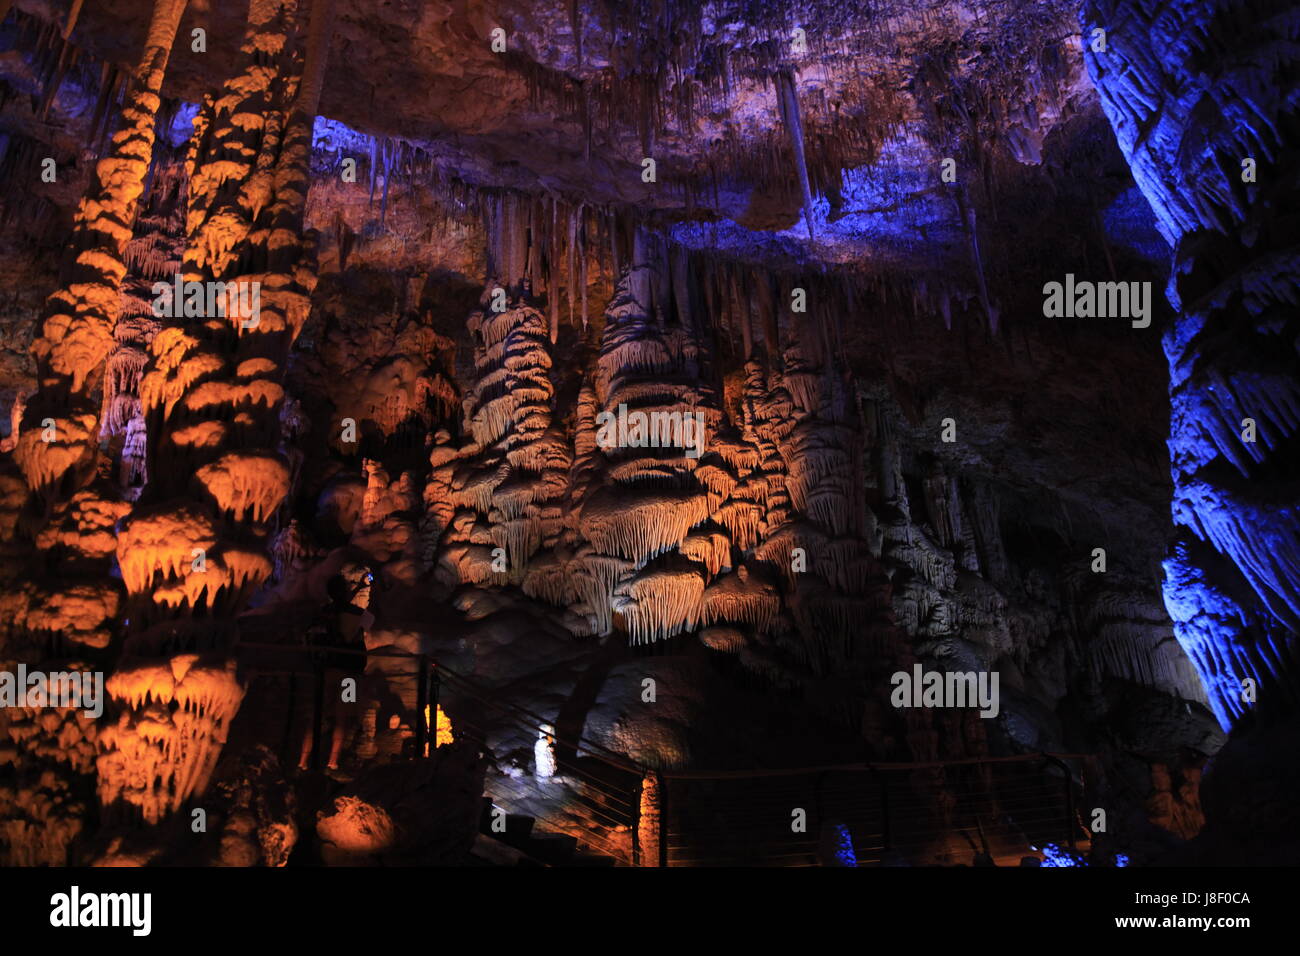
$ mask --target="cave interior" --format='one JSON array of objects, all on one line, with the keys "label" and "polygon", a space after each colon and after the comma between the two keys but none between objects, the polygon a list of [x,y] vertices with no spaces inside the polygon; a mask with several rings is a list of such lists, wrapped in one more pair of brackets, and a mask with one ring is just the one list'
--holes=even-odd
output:
[{"label": "cave interior", "polygon": [[419,864],[1122,866],[1300,862],[1300,317],[1300,11],[1286,0],[475,0],[0,0],[0,862],[10,866]]}]

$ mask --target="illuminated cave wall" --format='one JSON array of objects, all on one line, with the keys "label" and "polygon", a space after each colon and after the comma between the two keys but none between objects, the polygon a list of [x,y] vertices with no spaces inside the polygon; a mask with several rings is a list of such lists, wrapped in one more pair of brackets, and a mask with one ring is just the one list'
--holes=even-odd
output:
[{"label": "illuminated cave wall", "polygon": [[[3,397],[11,417],[0,462],[0,661],[105,671],[111,703],[100,722],[27,709],[0,712],[0,845],[11,863],[166,859],[152,834],[203,801],[218,835],[197,861],[284,864],[300,836],[292,795],[301,726],[283,713],[287,686],[238,663],[237,642],[303,642],[330,599],[330,580],[374,570],[367,648],[429,654],[572,737],[580,733],[647,766],[723,768],[863,759],[931,760],[1035,750],[1104,750],[1136,816],[1183,838],[1196,832],[1195,792],[1170,796],[1220,745],[1237,712],[1229,685],[1247,674],[1285,684],[1296,593],[1291,462],[1296,370],[1279,347],[1293,264],[1259,259],[1224,236],[1285,230],[1280,201],[1288,104],[1252,99],[1247,75],[1221,84],[1258,110],[1259,188],[1238,190],[1236,145],[1174,150],[1201,94],[1160,104],[1165,65],[1124,41],[1144,21],[1140,6],[1088,7],[1081,37],[1074,5],[1004,3],[977,24],[959,2],[945,15],[841,5],[802,53],[788,44],[787,13],[663,4],[658,19],[575,6],[573,20],[525,3],[499,5],[514,45],[498,56],[473,25],[425,17],[412,24],[347,0],[227,9],[122,1],[156,35],[206,28],[211,60],[174,51],[163,86],[155,45],[144,91],[127,83],[123,33],[89,10],[65,37],[43,4],[19,3],[5,23],[5,182],[37,182],[47,153],[61,176],[27,201],[7,184],[3,265],[16,290],[4,303]],[[1073,271],[1165,282],[1166,242],[1175,246],[1168,416],[1159,328],[1054,323],[1042,317],[1041,283]],[[409,669],[372,656],[371,691],[347,737],[345,769],[387,797],[411,780],[369,778],[410,745],[417,698]],[[1002,674],[1001,717],[890,708],[888,676],[914,664]],[[261,322],[245,328],[236,315],[156,315],[154,284],[181,280],[260,283]],[[701,423],[699,450],[604,442],[601,424],[630,412]],[[345,860],[357,831],[393,822],[351,796],[320,817],[317,835]],[[488,725],[498,783],[535,771],[536,729]],[[1093,19],[1110,25],[1111,60],[1079,52]],[[108,205],[112,228],[75,210],[96,210],[103,175],[123,194]],[[1225,317],[1232,302],[1257,317],[1252,340]],[[1160,581],[1171,495],[1178,538]],[[644,678],[658,681],[661,707],[640,706]],[[1210,266],[1228,275],[1218,297],[1202,292]],[[1235,442],[1249,407],[1260,441]],[[88,176],[77,150],[105,157]]]},{"label": "illuminated cave wall", "polygon": [[1163,339],[1170,370],[1170,455],[1174,486],[1172,514],[1177,533],[1165,564],[1164,598],[1180,640],[1205,684],[1211,705],[1225,730],[1254,708],[1242,688],[1246,679],[1257,685],[1260,704],[1285,714],[1296,703],[1295,636],[1300,627],[1300,502],[1297,498],[1297,430],[1300,426],[1300,370],[1292,312],[1296,303],[1294,225],[1297,103],[1288,77],[1296,64],[1292,52],[1270,52],[1297,28],[1297,11],[1287,3],[1263,4],[1246,11],[1230,3],[1085,3],[1082,20],[1086,33],[1103,29],[1110,40],[1085,54],[1103,108],[1175,255],[1167,294],[1179,315]]}]

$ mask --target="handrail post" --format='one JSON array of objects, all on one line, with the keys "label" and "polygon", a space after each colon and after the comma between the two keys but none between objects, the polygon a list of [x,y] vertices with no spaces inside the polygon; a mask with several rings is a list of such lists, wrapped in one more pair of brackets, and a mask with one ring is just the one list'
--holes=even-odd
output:
[{"label": "handrail post", "polygon": [[1042,754],[1046,761],[1060,768],[1063,773],[1066,816],[1065,823],[1067,844],[1072,851],[1076,848],[1075,817],[1072,770],[1067,763],[1054,755],[1048,754]]},{"label": "handrail post", "polygon": [[633,793],[635,800],[631,809],[632,817],[630,829],[631,847],[631,865],[636,868],[644,865],[641,842],[641,806],[645,788],[644,779],[634,787]]},{"label": "handrail post", "polygon": [[888,775],[876,769],[879,784],[882,815],[882,851],[887,852],[892,850],[890,803],[888,781]]},{"label": "handrail post", "polygon": [[324,749],[323,745],[325,678],[325,668],[323,662],[318,662],[315,668],[315,675],[313,699],[313,716],[312,720],[313,732],[310,766],[314,772],[320,772]]},{"label": "handrail post", "polygon": [[415,758],[420,759],[426,756],[426,744],[429,739],[428,726],[432,721],[427,713],[428,707],[428,690],[429,668],[427,655],[422,653],[419,657],[417,683]]}]

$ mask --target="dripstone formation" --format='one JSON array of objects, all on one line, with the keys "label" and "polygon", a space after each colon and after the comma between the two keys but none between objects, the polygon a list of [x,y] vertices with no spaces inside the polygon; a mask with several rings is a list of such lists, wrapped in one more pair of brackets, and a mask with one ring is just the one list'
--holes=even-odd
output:
[{"label": "dripstone formation", "polygon": [[[42,688],[103,687],[98,702],[16,690],[0,705],[0,860],[9,865],[395,863],[543,860],[557,845],[492,830],[493,811],[577,840],[570,852],[639,865],[790,860],[743,830],[758,805],[813,807],[807,858],[836,865],[1013,862],[1030,853],[1084,864],[1295,862],[1295,731],[1300,620],[1300,337],[1297,333],[1297,126],[1291,6],[1119,0],[747,3],[397,4],[357,0],[114,0],[104,3],[0,2],[0,672],[51,675]],[[834,774],[866,774],[923,836],[879,850],[839,799]],[[918,669],[997,689],[993,707],[894,693]],[[1071,793],[1049,851],[1012,794]],[[1050,301],[1079,280],[1121,305],[1084,311]],[[1110,826],[1089,828],[1089,807],[1105,807]]]}]

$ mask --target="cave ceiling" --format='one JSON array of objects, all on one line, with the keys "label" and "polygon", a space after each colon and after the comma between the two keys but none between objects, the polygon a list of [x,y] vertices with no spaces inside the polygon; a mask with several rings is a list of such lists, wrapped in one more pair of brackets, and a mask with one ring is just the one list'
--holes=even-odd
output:
[{"label": "cave ceiling", "polygon": [[[975,166],[987,186],[996,177],[1003,192],[1070,189],[1070,164],[1102,165],[1107,157],[1078,156],[1092,148],[1077,142],[1097,104],[1078,57],[1075,15],[1069,3],[988,2],[716,3],[377,2],[352,0],[339,4],[320,113],[365,136],[399,140],[448,175],[473,186],[527,191],[600,206],[627,206],[662,224],[685,224],[683,240],[703,242],[698,226],[713,224],[707,240],[742,255],[776,261],[802,259],[849,267],[899,262],[937,272],[968,257],[959,214],[928,174],[946,157]],[[206,53],[177,51],[163,93],[193,103],[222,80],[236,56],[247,3],[196,0],[183,15],[181,37],[206,30]],[[148,0],[108,0],[82,9],[74,38],[102,62],[130,63],[142,41],[151,7]],[[842,177],[814,212],[815,249],[809,247],[774,75],[793,74],[808,137],[819,142],[808,158],[814,192]],[[61,3],[18,0],[17,8],[57,22],[67,17]],[[642,182],[642,161],[649,156],[657,162],[657,183]],[[492,49],[495,29],[505,30],[505,53]],[[1114,188],[1094,198],[1103,206],[1114,198]]]},{"label": "cave ceiling", "polygon": [[[1038,278],[1086,265],[1159,279],[1168,253],[1109,133],[1081,61],[1077,13],[1066,1],[807,3],[459,3],[343,1],[338,6],[316,130],[313,196],[343,158],[391,157],[407,197],[383,208],[390,226],[414,222],[419,232],[357,261],[408,273],[441,254],[468,276],[482,268],[481,252],[431,239],[422,192],[447,206],[483,193],[521,196],[634,217],[708,257],[796,276],[849,276],[843,289],[877,300],[875,320],[849,325],[845,346],[862,380],[890,393],[918,435],[933,435],[941,419],[953,414],[967,424],[960,445],[934,448],[1031,495],[1045,488],[1079,504],[1074,518],[1109,526],[1154,562],[1165,521],[1161,394],[1164,374],[1156,337],[1137,340],[1106,326],[1065,329],[1042,322]],[[21,133],[61,148],[85,171],[99,69],[134,62],[148,26],[150,0],[85,3],[70,38],[84,62],[66,74],[43,119],[32,117],[45,87],[18,49],[0,55],[10,90],[31,98],[32,110],[9,104],[5,121]],[[162,92],[176,110],[170,138],[181,149],[195,105],[230,73],[249,4],[194,0],[187,5]],[[814,200],[806,211],[781,105],[780,75],[796,84]],[[44,190],[66,219],[80,196],[85,176],[71,176]],[[13,6],[38,22],[66,23],[65,3],[19,0]],[[342,197],[334,192],[309,208],[309,222],[326,230]],[[1092,426],[1125,405],[1138,409],[1109,433]],[[25,353],[16,334],[5,362],[25,378]],[[207,49],[195,53],[182,41],[202,29]],[[642,182],[646,157],[657,162],[657,182]],[[961,197],[940,177],[950,159]],[[493,30],[504,29],[506,52],[493,52]]]}]

